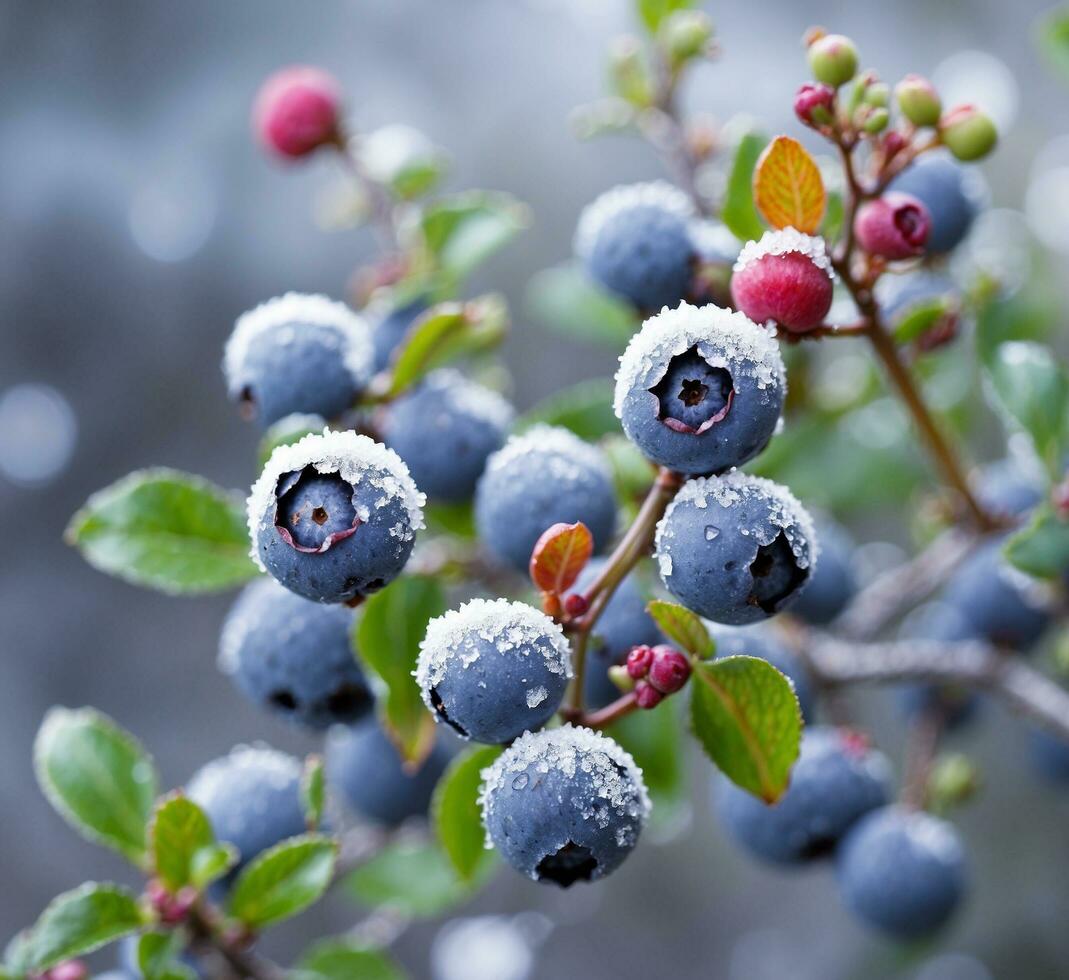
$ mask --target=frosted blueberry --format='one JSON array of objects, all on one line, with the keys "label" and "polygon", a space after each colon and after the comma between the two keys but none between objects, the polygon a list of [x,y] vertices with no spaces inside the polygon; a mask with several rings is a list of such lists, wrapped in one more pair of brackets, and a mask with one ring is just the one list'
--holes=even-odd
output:
[{"label": "frosted blueberry", "polygon": [[848,605],[857,591],[857,579],[853,561],[854,542],[844,528],[828,518],[818,518],[816,522],[817,536],[820,543],[820,562],[813,572],[808,583],[791,607],[792,614],[812,625],[822,626],[832,622]]}]

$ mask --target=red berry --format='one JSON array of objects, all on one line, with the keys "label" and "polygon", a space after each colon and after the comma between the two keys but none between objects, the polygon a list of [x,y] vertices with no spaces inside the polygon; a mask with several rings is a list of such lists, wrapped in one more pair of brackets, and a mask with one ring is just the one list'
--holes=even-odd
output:
[{"label": "red berry", "polygon": [[334,78],[322,70],[306,66],[293,66],[276,72],[265,81],[256,98],[253,113],[253,125],[258,138],[267,148],[284,157],[301,158],[321,146],[337,139],[341,96],[340,87]]},{"label": "red berry", "polygon": [[663,699],[664,695],[646,681],[639,681],[635,688],[635,696],[638,707],[642,709],[651,709],[657,706]]},{"label": "red berry", "polygon": [[671,694],[680,690],[688,680],[691,670],[690,663],[682,653],[664,644],[653,648],[653,662],[649,669],[648,682],[662,694]]},{"label": "red berry", "polygon": [[794,110],[799,119],[805,124],[814,128],[832,123],[834,116],[835,91],[831,86],[821,83],[805,83],[800,87],[795,96],[794,103]]},{"label": "red berry", "polygon": [[565,598],[564,605],[565,612],[571,617],[576,617],[584,615],[589,608],[589,604],[585,597],[579,593],[571,593]]},{"label": "red berry", "polygon": [[931,220],[928,210],[922,202],[911,195],[898,192],[890,192],[879,198],[865,202],[858,210],[854,224],[855,233],[861,246],[870,254],[893,260],[909,258],[922,253],[931,229]]},{"label": "red berry", "polygon": [[632,648],[627,657],[626,668],[630,677],[637,680],[645,677],[649,671],[654,659],[654,652],[652,648],[646,645],[640,645]]},{"label": "red berry", "polygon": [[830,263],[826,254],[823,240],[804,235],[792,228],[774,232],[767,232],[759,242],[750,242],[743,249],[735,265],[731,285],[732,296],[736,307],[757,323],[774,321],[788,331],[802,333],[814,329],[824,321],[832,303],[833,283]]}]

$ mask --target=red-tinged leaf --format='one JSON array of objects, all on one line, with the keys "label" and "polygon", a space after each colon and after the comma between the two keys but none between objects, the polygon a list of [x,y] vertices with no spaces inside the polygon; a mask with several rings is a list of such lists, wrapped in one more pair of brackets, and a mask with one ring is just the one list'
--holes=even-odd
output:
[{"label": "red-tinged leaf", "polygon": [[574,524],[557,523],[543,533],[534,546],[530,563],[530,572],[533,582],[542,592],[560,595],[572,585],[589,560],[593,550],[593,541],[590,531],[582,522]]},{"label": "red-tinged leaf", "polygon": [[756,205],[766,220],[775,228],[793,227],[802,233],[815,234],[820,226],[826,204],[826,193],[818,166],[802,145],[791,137],[779,136],[761,154],[754,173],[754,197]]}]

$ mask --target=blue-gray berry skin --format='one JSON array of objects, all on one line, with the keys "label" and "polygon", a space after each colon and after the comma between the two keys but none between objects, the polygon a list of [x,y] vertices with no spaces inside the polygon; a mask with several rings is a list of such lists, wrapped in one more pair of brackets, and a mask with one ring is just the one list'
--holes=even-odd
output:
[{"label": "blue-gray berry skin", "polygon": [[1000,514],[1018,517],[1030,511],[1041,501],[1043,494],[1040,481],[1033,472],[1026,471],[1020,463],[1010,459],[1002,459],[984,467],[976,483],[976,490],[981,501],[988,508]]},{"label": "blue-gray berry skin", "polygon": [[406,771],[395,747],[375,720],[369,719],[354,727],[331,730],[326,742],[325,768],[328,785],[353,812],[365,819],[387,826],[396,826],[410,818],[426,816],[434,789],[450,758],[450,752],[443,742],[438,741],[420,767],[413,772]]},{"label": "blue-gray berry skin", "polygon": [[1024,575],[1012,569],[1001,555],[1002,540],[993,540],[982,545],[964,560],[947,585],[942,596],[943,601],[955,608],[966,619],[973,634],[993,644],[1023,652],[1030,650],[1045,631],[1050,621],[1050,613],[1042,604],[1041,598],[1031,593],[1032,584]]},{"label": "blue-gray berry skin", "polygon": [[242,746],[206,765],[195,774],[186,786],[186,795],[206,812],[218,840],[232,843],[239,852],[239,869],[262,852],[288,838],[306,832],[306,823],[300,796],[301,763],[294,757],[263,746]]},{"label": "blue-gray berry skin", "polygon": [[415,390],[396,401],[384,411],[381,421],[382,440],[404,460],[417,486],[432,500],[459,502],[470,500],[489,456],[503,445],[513,414],[509,405],[497,394],[451,370],[440,370],[431,373]]},{"label": "blue-gray berry skin", "polygon": [[302,598],[267,577],[248,585],[230,610],[221,634],[219,666],[251,702],[296,724],[317,731],[336,723],[349,724],[368,714],[373,705],[373,696],[352,650],[349,637],[354,612],[342,606],[325,605]]},{"label": "blue-gray berry skin", "polygon": [[[621,696],[622,692],[610,681],[607,671],[609,667],[622,663],[633,645],[655,645],[664,641],[655,622],[646,610],[647,602],[641,591],[635,575],[631,574],[620,583],[599,617],[590,635],[584,680],[584,703],[589,708],[603,707]],[[604,559],[593,559],[583,570],[572,589],[575,593],[583,593],[593,582],[605,564]]]},{"label": "blue-gray berry skin", "polygon": [[653,312],[665,306],[674,306],[688,296],[696,259],[695,249],[688,232],[688,220],[681,215],[652,203],[639,203],[619,210],[603,223],[584,258],[585,267],[591,278],[613,292],[627,299],[642,311]]},{"label": "blue-gray berry skin", "polygon": [[869,813],[845,836],[837,856],[837,877],[844,904],[865,923],[898,939],[915,939],[932,934],[945,924],[963,899],[967,884],[965,852],[957,833],[950,824],[927,813],[890,806]]},{"label": "blue-gray berry skin", "polygon": [[738,628],[717,626],[711,631],[716,644],[717,657],[723,657],[739,655],[755,657],[765,660],[791,680],[804,721],[812,723],[816,708],[816,693],[814,681],[802,661],[782,643],[773,631],[760,625]]},{"label": "blue-gray berry skin", "polygon": [[931,219],[931,229],[925,248],[927,254],[941,254],[951,251],[964,239],[982,206],[983,194],[978,176],[944,154],[926,154],[911,165],[891,182],[889,189],[910,194],[919,199],[928,209]]},{"label": "blue-gray berry skin", "polygon": [[725,779],[716,779],[714,805],[719,818],[732,837],[753,856],[775,864],[794,864],[830,855],[843,836],[862,816],[887,803],[891,793],[891,768],[885,756],[865,744],[858,736],[834,728],[812,727],[804,731],[799,757],[792,771],[789,788],[777,803],[770,806]]},{"label": "blue-gray berry skin", "polygon": [[615,871],[635,846],[649,810],[649,801],[641,775],[632,758],[610,739],[591,730],[566,727],[522,735],[486,772],[481,799],[484,825],[490,840],[508,864],[532,880],[568,887],[578,881],[595,881]]},{"label": "blue-gray berry skin", "polygon": [[[140,934],[136,934],[123,938],[117,945],[117,960],[119,969],[100,974],[94,974],[94,980],[139,980],[143,975],[139,965],[138,954]],[[197,956],[187,951],[178,957],[179,962],[184,966],[192,970],[198,978],[205,976]]]},{"label": "blue-gray berry skin", "polygon": [[811,625],[822,626],[831,623],[848,605],[857,591],[857,580],[853,560],[854,543],[844,528],[829,520],[817,520],[817,538],[820,542],[820,559],[806,586],[791,607],[791,613]]},{"label": "blue-gray berry skin", "polygon": [[734,474],[724,478],[701,478],[687,482],[667,510],[657,529],[655,552],[664,585],[683,605],[718,624],[744,625],[760,621],[788,607],[809,578],[815,555],[811,521],[801,505],[783,488],[763,479]]},{"label": "blue-gray berry skin", "polygon": [[1069,785],[1069,743],[1063,738],[1041,729],[1034,729],[1029,734],[1029,757],[1036,771],[1046,780],[1064,786]]},{"label": "blue-gray berry skin", "polygon": [[608,547],[616,525],[617,503],[608,465],[600,451],[561,429],[537,426],[522,436],[511,438],[504,448],[491,456],[476,489],[475,518],[479,539],[497,560],[526,575],[534,545],[545,530],[554,524],[583,522],[591,532],[596,553]]},{"label": "blue-gray berry skin", "polygon": [[408,303],[392,309],[385,313],[375,321],[372,327],[372,339],[374,350],[374,369],[379,372],[387,367],[395,350],[400,346],[412,324],[428,308],[426,298],[420,297]]}]

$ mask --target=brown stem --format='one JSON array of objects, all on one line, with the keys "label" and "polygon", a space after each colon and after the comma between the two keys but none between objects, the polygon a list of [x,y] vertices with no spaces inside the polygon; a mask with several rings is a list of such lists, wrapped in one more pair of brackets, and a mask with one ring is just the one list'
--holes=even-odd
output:
[{"label": "brown stem", "polygon": [[908,733],[905,756],[905,770],[901,794],[901,803],[911,809],[924,809],[928,802],[930,777],[936,757],[945,719],[943,711],[936,707],[922,712],[913,722]]},{"label": "brown stem", "polygon": [[353,150],[351,142],[344,133],[339,133],[334,145],[343,164],[350,172],[366,196],[370,206],[372,220],[383,252],[392,253],[399,251],[399,244],[393,216],[393,208],[388,191],[368,175],[358,156]]},{"label": "brown stem", "polygon": [[246,948],[239,942],[227,937],[215,911],[198,903],[191,910],[188,922],[195,942],[208,946],[216,950],[225,962],[234,976],[246,980],[286,980],[286,971],[272,961]]},{"label": "brown stem", "polygon": [[571,719],[575,724],[595,729],[599,729],[607,727],[619,719],[628,715],[637,710],[638,706],[634,692],[629,692],[610,704],[596,711],[576,716]]}]

